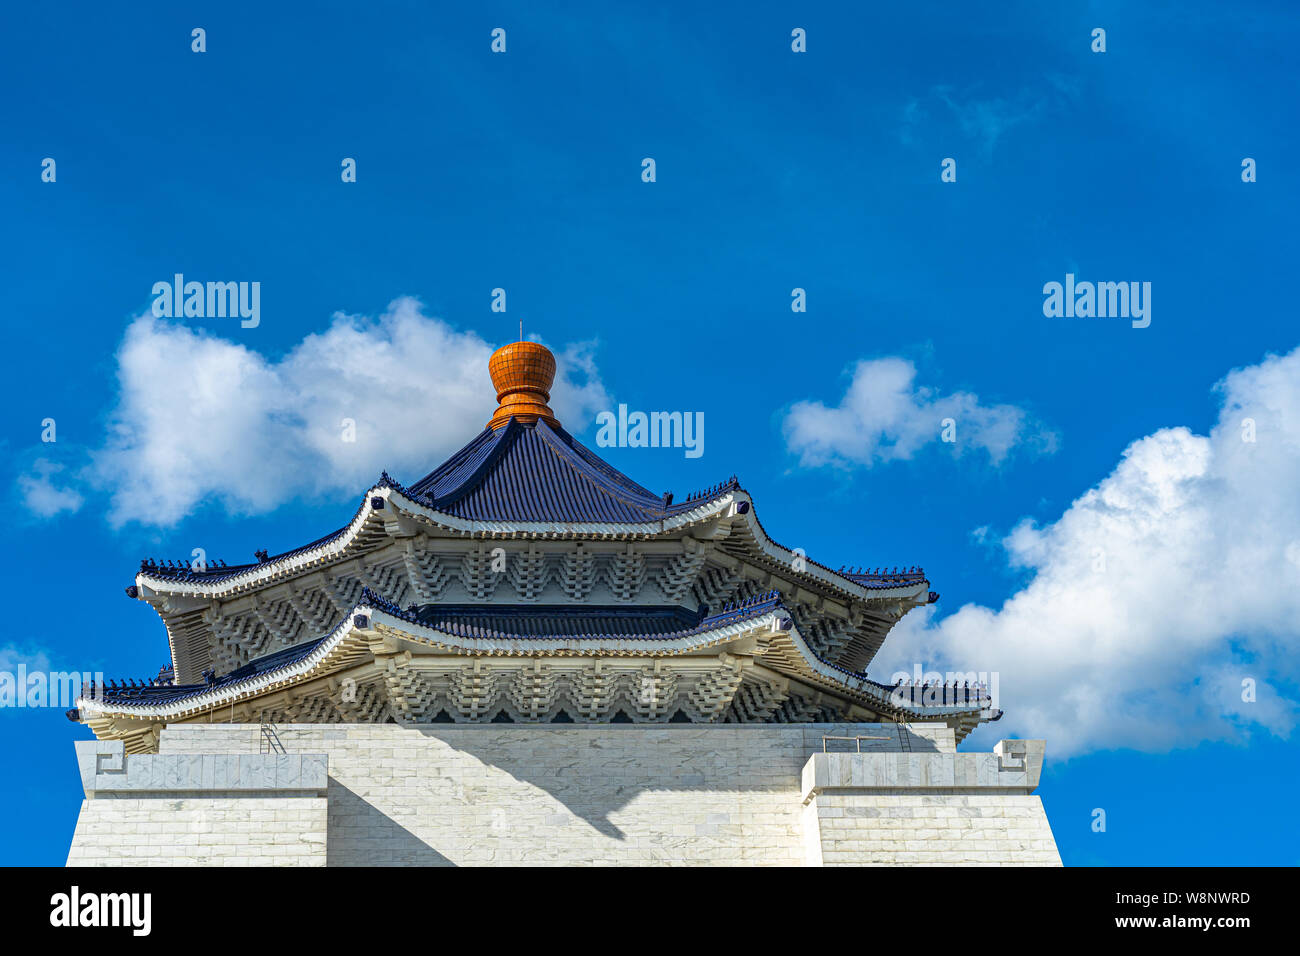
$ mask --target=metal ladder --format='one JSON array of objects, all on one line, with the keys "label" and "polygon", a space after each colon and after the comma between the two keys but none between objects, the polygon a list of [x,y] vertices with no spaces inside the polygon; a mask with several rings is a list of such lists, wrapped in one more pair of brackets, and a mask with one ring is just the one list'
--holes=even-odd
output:
[{"label": "metal ladder", "polygon": [[899,743],[901,751],[911,753],[912,751],[910,741],[912,735],[910,729],[901,721],[897,723]]},{"label": "metal ladder", "polygon": [[263,720],[260,724],[260,752],[266,754],[275,753],[285,755],[286,751],[278,736],[275,726]]}]

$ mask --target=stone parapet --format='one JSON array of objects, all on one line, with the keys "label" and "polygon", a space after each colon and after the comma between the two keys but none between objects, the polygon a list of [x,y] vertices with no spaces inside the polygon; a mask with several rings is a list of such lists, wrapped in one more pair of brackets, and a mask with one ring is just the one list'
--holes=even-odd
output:
[{"label": "stone parapet", "polygon": [[802,787],[805,864],[813,865],[1060,865],[1060,858],[1040,799],[1032,794],[1039,782],[1045,749],[1042,740],[1002,740],[991,753],[814,753],[803,768]]},{"label": "stone parapet", "polygon": [[1005,741],[992,753],[956,754],[953,730],[941,724],[904,727],[877,724],[461,725],[326,724],[278,725],[275,736],[285,754],[261,754],[258,725],[186,724],[164,730],[158,755],[125,755],[120,742],[77,745],[86,795],[68,862],[81,864],[500,865],[763,865],[919,863],[1060,863],[1042,808],[1033,792],[1042,762],[1041,741]]},{"label": "stone parapet", "polygon": [[814,753],[802,770],[803,797],[805,802],[824,790],[920,791],[935,792],[1030,793],[1038,786],[1045,746],[1042,740],[1002,740],[992,753]]},{"label": "stone parapet", "polygon": [[123,741],[79,741],[75,743],[82,784],[87,799],[111,797],[140,797],[150,794],[226,794],[255,793],[261,796],[280,795],[325,796],[328,778],[328,757],[322,753],[254,753],[126,754]]}]

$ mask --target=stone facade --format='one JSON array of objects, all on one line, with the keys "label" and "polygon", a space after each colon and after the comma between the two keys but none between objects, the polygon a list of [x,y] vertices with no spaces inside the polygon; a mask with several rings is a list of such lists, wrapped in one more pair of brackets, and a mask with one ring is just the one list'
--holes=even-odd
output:
[{"label": "stone facade", "polygon": [[803,769],[803,788],[806,861],[809,865],[1060,865],[1059,855],[1040,798],[1031,794],[1038,784],[1044,749],[1042,741],[1010,740],[1000,742],[993,753],[814,754]]},{"label": "stone facade", "polygon": [[257,725],[185,724],[166,728],[157,755],[126,755],[120,741],[77,744],[86,796],[69,857],[69,864],[216,863],[311,865],[522,865],[1015,863],[1060,865],[1049,826],[1034,790],[1042,760],[1042,742],[1006,741],[992,754],[957,754],[953,729],[940,725],[871,724],[665,725],[281,725],[270,744]]},{"label": "stone facade", "polygon": [[325,865],[328,814],[326,756],[319,754],[192,754],[126,755],[122,741],[77,742],[77,754],[85,796],[68,859],[68,865]]}]

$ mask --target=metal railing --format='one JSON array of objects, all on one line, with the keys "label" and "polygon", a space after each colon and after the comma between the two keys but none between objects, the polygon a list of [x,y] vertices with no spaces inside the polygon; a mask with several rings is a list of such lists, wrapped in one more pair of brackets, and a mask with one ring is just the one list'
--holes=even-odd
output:
[{"label": "metal railing", "polygon": [[861,754],[861,741],[865,739],[868,740],[889,740],[894,738],[887,736],[864,735],[850,736],[823,735],[823,753],[829,752],[827,746],[827,741],[834,740],[854,741],[856,745],[856,752]]},{"label": "metal railing", "polygon": [[911,752],[911,731],[899,722],[896,736],[882,735],[859,735],[849,736],[823,735],[823,753],[829,753],[828,741],[832,740],[851,741],[855,743],[856,753],[862,753],[861,740],[897,740],[900,750],[904,752]]}]

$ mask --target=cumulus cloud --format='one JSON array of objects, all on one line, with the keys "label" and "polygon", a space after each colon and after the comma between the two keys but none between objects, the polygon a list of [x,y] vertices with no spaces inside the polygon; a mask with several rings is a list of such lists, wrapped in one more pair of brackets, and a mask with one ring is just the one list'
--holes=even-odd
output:
[{"label": "cumulus cloud", "polygon": [[1024,520],[1002,540],[1010,564],[1029,573],[1028,583],[997,609],[970,604],[941,619],[935,612],[905,618],[872,669],[876,676],[912,671],[917,664],[941,673],[996,671],[1004,719],[980,731],[985,744],[1000,736],[1045,737],[1058,756],[1121,748],[1162,751],[1210,740],[1243,740],[1260,731],[1287,737],[1296,725],[1295,685],[1300,672],[1300,355],[1300,349],[1231,373],[1217,386],[1223,408],[1208,436],[1171,426],[1131,443],[1110,475],[1074,501],[1055,522],[1042,526]]},{"label": "cumulus cloud", "polygon": [[[404,482],[415,480],[469,440],[491,415],[496,403],[486,371],[492,346],[472,332],[463,332],[424,314],[417,300],[402,297],[377,318],[338,314],[322,333],[309,335],[277,360],[241,344],[146,314],[131,322],[117,355],[120,392],[104,445],[93,453],[88,475],[111,496],[109,519],[117,525],[132,521],[161,526],[172,525],[205,502],[216,501],[234,514],[263,513],[292,498],[342,491],[360,493],[385,469]],[[608,403],[587,343],[557,350],[558,373],[551,404],[560,420],[576,431]]]},{"label": "cumulus cloud", "polygon": [[22,667],[30,673],[41,671],[48,671],[52,668],[48,655],[42,650],[23,649],[13,644],[0,645],[0,672],[14,674]]},{"label": "cumulus cloud", "polygon": [[950,418],[951,450],[958,455],[972,448],[986,452],[994,465],[1001,463],[1015,445],[1024,443],[1040,450],[1052,450],[1056,438],[1016,405],[982,405],[975,394],[960,391],[943,396],[933,389],[916,384],[917,370],[911,361],[894,356],[857,362],[848,390],[836,407],[813,401],[798,401],[786,412],[783,427],[788,449],[800,456],[800,463],[809,467],[830,464],[871,466],[876,463],[910,459],[928,443],[944,441],[945,420]]},{"label": "cumulus cloud", "polygon": [[50,518],[64,512],[74,513],[80,509],[85,499],[75,488],[58,483],[54,476],[64,471],[66,466],[44,458],[40,458],[33,462],[29,471],[19,476],[18,485],[26,511],[40,518]]}]

